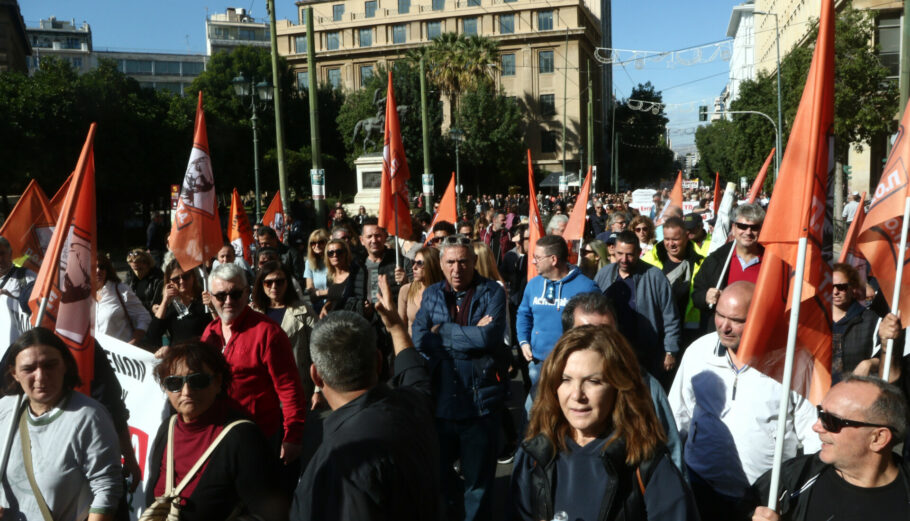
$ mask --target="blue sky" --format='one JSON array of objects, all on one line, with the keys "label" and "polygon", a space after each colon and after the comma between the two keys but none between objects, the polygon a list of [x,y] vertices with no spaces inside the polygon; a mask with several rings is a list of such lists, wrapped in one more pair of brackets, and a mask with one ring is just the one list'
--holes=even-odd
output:
[{"label": "blue sky", "polygon": [[[20,7],[27,26],[37,25],[38,20],[52,16],[65,20],[75,19],[76,23],[88,22],[92,28],[94,48],[99,49],[205,53],[204,22],[207,13],[222,13],[228,6],[247,8],[255,18],[267,19],[265,0],[216,1],[212,0],[158,0],[154,2],[141,2],[134,0],[22,0]],[[613,6],[613,47],[624,49],[666,51],[687,48],[724,39],[732,8],[742,0],[701,0],[682,2],[667,0],[615,0]],[[728,62],[719,59],[710,63],[668,67],[667,63],[644,63],[640,68],[634,63],[614,67],[614,86],[619,98],[628,97],[634,85],[648,81],[663,92],[665,103],[676,104],[692,102],[711,106],[710,101],[720,93],[727,81]],[[685,152],[685,146],[695,142],[690,133],[697,124],[697,111],[670,107],[668,113],[673,134],[671,138],[675,149]],[[286,18],[296,22],[296,8],[293,1],[278,0],[276,12],[278,19]]]}]

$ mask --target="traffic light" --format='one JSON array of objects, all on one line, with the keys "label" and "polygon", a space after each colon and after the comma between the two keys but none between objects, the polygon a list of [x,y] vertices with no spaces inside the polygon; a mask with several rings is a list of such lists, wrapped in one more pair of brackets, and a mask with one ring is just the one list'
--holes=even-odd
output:
[{"label": "traffic light", "polygon": [[852,172],[852,167],[849,165],[844,165],[843,168],[843,172],[845,180],[846,181],[850,181]]},{"label": "traffic light", "polygon": [[701,122],[707,121],[707,113],[708,107],[706,106],[699,106],[699,121],[703,121]]}]

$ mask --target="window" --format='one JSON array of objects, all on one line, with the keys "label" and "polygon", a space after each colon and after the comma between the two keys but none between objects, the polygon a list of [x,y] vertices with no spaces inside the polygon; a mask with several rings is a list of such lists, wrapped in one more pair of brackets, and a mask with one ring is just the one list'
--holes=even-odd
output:
[{"label": "window", "polygon": [[339,31],[335,31],[331,32],[326,32],[326,46],[327,50],[335,50],[339,49],[340,45],[341,36]]},{"label": "window", "polygon": [[238,37],[240,40],[253,41],[257,40],[256,33],[254,29],[241,28],[238,33]]},{"label": "window", "polygon": [[148,60],[125,60],[125,74],[152,74],[152,61]]},{"label": "window", "polygon": [[405,14],[409,13],[410,7],[410,0],[398,0],[398,14]]},{"label": "window", "polygon": [[301,72],[297,72],[297,87],[298,91],[308,90],[308,71],[303,71]]},{"label": "window", "polygon": [[515,76],[515,54],[502,54],[501,57],[501,72],[502,76]]},{"label": "window", "polygon": [[363,28],[359,30],[359,43],[360,47],[370,47],[372,44],[372,28]]},{"label": "window", "polygon": [[154,67],[154,75],[180,75],[180,62],[164,61],[156,61]]},{"label": "window", "polygon": [[306,15],[307,11],[305,7],[304,7],[300,9],[300,24],[304,26],[306,26],[307,22],[307,18]]},{"label": "window", "polygon": [[182,86],[180,83],[166,82],[158,82],[154,85],[156,90],[169,92],[176,95],[182,95]]},{"label": "window", "polygon": [[554,53],[551,49],[546,51],[540,51],[538,56],[539,58],[539,63],[538,65],[539,69],[539,73],[554,73]]},{"label": "window", "polygon": [[514,14],[504,14],[500,16],[500,34],[510,34],[514,33],[514,23],[515,19]]},{"label": "window", "polygon": [[201,62],[182,62],[182,76],[197,76],[203,72],[204,68],[204,64]]},{"label": "window", "polygon": [[557,141],[558,143],[557,133],[554,131],[541,130],[541,153],[555,153],[557,150]]},{"label": "window", "polygon": [[344,4],[336,4],[332,6],[333,17],[333,21],[342,21],[344,13]]},{"label": "window", "polygon": [[547,117],[555,115],[556,111],[555,100],[555,94],[541,94],[539,100],[539,105],[541,116]]},{"label": "window", "polygon": [[307,36],[306,35],[302,36],[297,36],[295,39],[295,49],[297,53],[301,54],[307,52]]},{"label": "window", "polygon": [[341,70],[338,68],[332,68],[327,70],[328,81],[331,86],[335,89],[339,89],[341,86]]},{"label": "window", "polygon": [[481,0],[467,0],[467,5],[470,7],[476,7],[481,5]]},{"label": "window", "polygon": [[377,8],[377,4],[376,0],[370,0],[365,2],[364,7],[365,17],[370,18],[375,17],[376,10]]},{"label": "window", "polygon": [[72,57],[71,60],[73,67],[77,69],[81,69],[82,67],[82,57]]},{"label": "window", "polygon": [[538,12],[538,30],[542,31],[547,30],[553,30],[553,10],[547,10]]},{"label": "window", "polygon": [[373,65],[360,65],[360,86],[361,88],[365,87],[366,83],[373,77]]},{"label": "window", "polygon": [[477,24],[478,19],[475,17],[470,18],[465,18],[463,21],[463,33],[466,35],[478,35]]},{"label": "window", "polygon": [[445,6],[445,0],[432,0],[432,10],[437,11],[439,11],[444,10]]},{"label": "window", "polygon": [[427,38],[432,39],[438,37],[441,33],[441,22],[439,21],[427,22]]},{"label": "window", "polygon": [[406,34],[407,24],[398,24],[393,26],[392,30],[393,32],[393,44],[399,44],[406,43]]},{"label": "window", "polygon": [[879,46],[879,57],[882,65],[889,70],[889,77],[898,78],[900,70],[900,41],[901,37],[900,20],[900,14],[895,14],[891,15],[883,15],[879,16],[876,22],[876,39]]},{"label": "window", "polygon": [[64,49],[81,49],[81,43],[80,39],[73,37],[67,37],[64,42]]}]

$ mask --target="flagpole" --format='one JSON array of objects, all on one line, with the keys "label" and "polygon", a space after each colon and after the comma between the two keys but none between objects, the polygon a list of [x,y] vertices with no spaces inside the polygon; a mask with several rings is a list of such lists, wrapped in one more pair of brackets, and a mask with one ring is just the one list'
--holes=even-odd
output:
[{"label": "flagpole", "polygon": [[[910,197],[906,197],[902,224],[900,246],[896,265],[895,284],[892,298],[891,313],[896,315],[900,308],[899,303],[904,267],[905,253],[907,245],[908,225],[908,220],[910,220]],[[889,338],[887,341],[887,346],[884,367],[882,373],[882,378],[885,382],[889,381],[893,344],[894,340]]]},{"label": "flagpole", "polygon": [[398,193],[393,194],[393,212],[394,216],[395,238],[395,262],[396,268],[400,267],[400,248],[399,243],[398,218],[398,214],[397,210],[398,202]]},{"label": "flagpole", "polygon": [[[725,278],[734,252],[736,248],[735,239],[734,242],[727,257],[719,278],[715,287],[719,290]],[[713,309],[714,304],[709,304],[709,309]]]},{"label": "flagpole", "polygon": [[783,448],[787,425],[786,419],[790,403],[790,390],[792,378],[797,333],[806,260],[808,238],[804,236],[799,238],[797,260],[793,279],[794,283],[791,297],[793,302],[789,320],[786,353],[779,408],[777,429],[768,503],[768,508],[777,511],[778,492],[783,453]]}]

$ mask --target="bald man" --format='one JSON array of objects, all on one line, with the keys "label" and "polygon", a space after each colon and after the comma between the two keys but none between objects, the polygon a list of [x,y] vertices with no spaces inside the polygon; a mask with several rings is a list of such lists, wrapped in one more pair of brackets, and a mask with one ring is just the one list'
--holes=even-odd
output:
[{"label": "bald man", "polygon": [[[684,447],[685,460],[691,485],[702,519],[730,519],[746,517],[751,513],[753,500],[750,488],[756,479],[772,467],[773,460],[781,384],[748,365],[740,365],[735,355],[739,347],[754,289],[753,282],[739,281],[729,285],[720,295],[714,316],[716,331],[697,339],[685,353],[668,397]],[[806,454],[817,451],[822,444],[812,430],[817,416],[812,404],[798,393],[791,392],[788,424],[784,442],[784,459],[795,457],[801,444]]]}]

